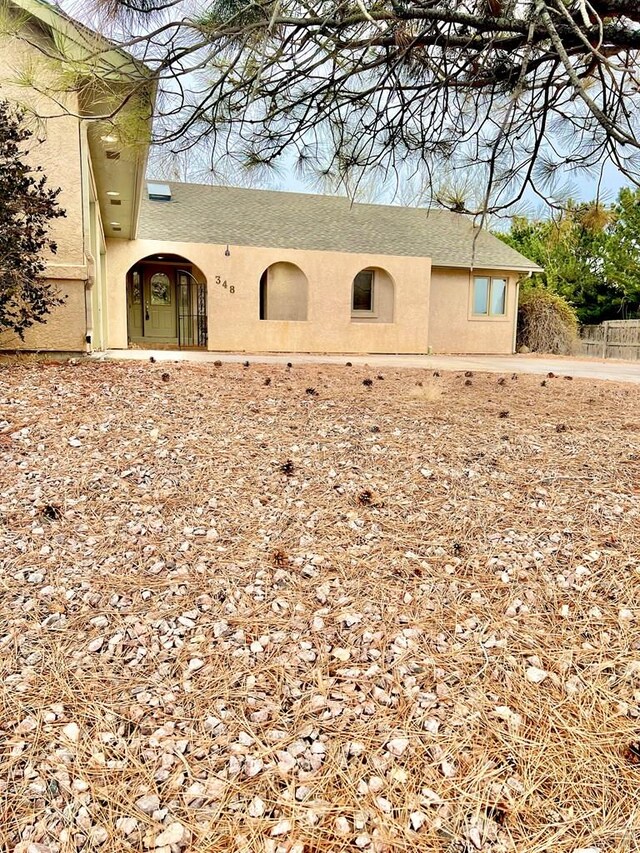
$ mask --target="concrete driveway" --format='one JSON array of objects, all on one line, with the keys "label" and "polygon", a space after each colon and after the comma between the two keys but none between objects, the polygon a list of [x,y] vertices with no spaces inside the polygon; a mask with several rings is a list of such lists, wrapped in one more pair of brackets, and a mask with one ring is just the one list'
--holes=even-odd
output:
[{"label": "concrete driveway", "polygon": [[640,385],[640,362],[630,362],[547,356],[512,355],[508,356],[475,355],[461,356],[421,355],[355,355],[218,353],[212,352],[135,349],[125,350],[110,350],[105,353],[97,353],[92,357],[122,360],[148,360],[152,357],[157,361],[208,363],[218,360],[229,363],[235,363],[247,361],[266,364],[343,364],[348,361],[355,365],[366,365],[377,368],[406,368],[432,370],[472,370],[480,372],[545,374],[549,372],[583,378],[635,383]]}]

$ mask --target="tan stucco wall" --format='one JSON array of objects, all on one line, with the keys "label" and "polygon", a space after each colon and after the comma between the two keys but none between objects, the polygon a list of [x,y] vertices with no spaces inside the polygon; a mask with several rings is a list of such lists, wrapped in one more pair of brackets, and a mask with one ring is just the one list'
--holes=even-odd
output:
[{"label": "tan stucco wall", "polygon": [[[62,191],[59,197],[60,206],[68,212],[66,218],[52,221],[50,235],[58,244],[57,254],[46,259],[60,265],[84,264],[82,223],[82,175],[80,151],[80,123],[76,117],[60,114],[62,110],[58,104],[28,86],[18,85],[15,81],[21,70],[31,67],[40,88],[46,88],[50,79],[55,87],[55,79],[41,52],[24,41],[0,34],[0,96],[28,109],[32,109],[40,116],[57,115],[41,123],[27,113],[25,120],[35,136],[28,142],[32,163],[42,166],[50,187],[61,187]],[[59,96],[71,110],[77,111],[77,96],[73,94]],[[43,36],[34,29],[29,31],[25,29],[34,42],[42,41]],[[46,139],[40,145],[37,140],[44,135]]]},{"label": "tan stucco wall", "polygon": [[79,352],[85,350],[85,287],[83,281],[52,281],[59,293],[67,296],[65,303],[51,312],[45,324],[36,324],[26,331],[24,343],[15,336],[5,333],[0,335],[0,349],[11,350],[17,349],[28,350],[60,351]]},{"label": "tan stucco wall", "polygon": [[[69,115],[61,115],[61,106],[34,89],[16,83],[16,76],[26,68],[30,68],[39,88],[44,88],[52,81],[55,88],[55,73],[38,49],[10,36],[0,34],[0,96],[13,102],[27,110],[25,121],[35,134],[27,145],[32,163],[42,166],[51,188],[61,187],[59,202],[67,217],[54,220],[50,224],[49,235],[57,244],[57,254],[45,254],[48,279],[58,285],[61,292],[69,294],[69,303],[53,310],[46,324],[37,324],[25,335],[25,342],[3,336],[0,347],[51,350],[85,350],[85,330],[84,283],[88,275],[84,251],[88,202],[86,190],[89,161],[85,135],[79,119]],[[33,42],[46,44],[42,32],[26,24],[23,29]],[[70,110],[77,112],[77,96],[57,94]],[[40,116],[56,116],[40,122],[28,109]]]},{"label": "tan stucco wall", "polygon": [[[213,350],[242,350],[265,351],[418,353],[427,351],[430,261],[423,258],[289,250],[231,245],[228,258],[223,245],[168,243],[145,240],[129,241],[107,240],[109,292],[109,346],[121,349],[127,347],[126,306],[126,273],[132,265],[148,255],[173,253],[184,257],[204,271],[208,285],[209,348]],[[259,284],[262,271],[276,262],[292,263],[299,267],[308,279],[308,321],[260,321],[259,316]],[[387,271],[395,283],[395,310],[393,323],[353,323],[351,316],[352,281],[357,272],[367,267],[377,267]]]},{"label": "tan stucco wall", "polygon": [[[434,267],[432,271],[431,286],[429,330],[429,345],[434,353],[466,353],[509,354],[513,352],[515,326],[517,311],[517,288],[518,274],[497,270],[479,270],[449,269]],[[506,313],[505,317],[473,317],[472,312],[472,288],[474,275],[490,275],[507,278],[508,282],[507,292]]]},{"label": "tan stucco wall", "polygon": [[271,320],[281,320],[294,321],[307,320],[308,314],[308,281],[304,272],[296,266],[290,263],[279,262],[269,267],[267,271],[265,302],[265,318]]}]

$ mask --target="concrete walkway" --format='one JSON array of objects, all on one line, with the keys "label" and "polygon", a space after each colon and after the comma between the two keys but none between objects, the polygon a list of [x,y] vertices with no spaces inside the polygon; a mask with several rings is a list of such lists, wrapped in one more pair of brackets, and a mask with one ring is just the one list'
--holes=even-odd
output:
[{"label": "concrete walkway", "polygon": [[157,361],[208,363],[218,360],[229,363],[249,361],[254,363],[307,365],[314,364],[343,364],[348,361],[355,365],[366,365],[377,368],[406,368],[432,370],[472,370],[480,372],[545,374],[549,372],[583,378],[635,383],[640,385],[640,362],[630,362],[547,356],[532,356],[520,355],[502,356],[480,355],[458,356],[424,355],[364,355],[281,354],[219,353],[214,352],[131,349],[127,350],[109,350],[103,353],[95,353],[92,358],[105,359],[147,361],[152,357]]}]

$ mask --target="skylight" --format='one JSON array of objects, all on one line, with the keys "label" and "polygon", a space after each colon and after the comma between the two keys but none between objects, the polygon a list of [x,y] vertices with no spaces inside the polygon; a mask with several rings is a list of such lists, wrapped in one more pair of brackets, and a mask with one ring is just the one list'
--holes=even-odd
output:
[{"label": "skylight", "polygon": [[170,187],[168,184],[148,182],[147,187],[149,200],[164,201],[170,201],[172,196]]}]

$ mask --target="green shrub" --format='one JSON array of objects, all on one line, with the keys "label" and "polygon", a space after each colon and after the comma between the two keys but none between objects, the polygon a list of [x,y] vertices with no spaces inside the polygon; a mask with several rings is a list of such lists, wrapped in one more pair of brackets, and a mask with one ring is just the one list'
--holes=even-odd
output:
[{"label": "green shrub", "polygon": [[525,345],[530,351],[558,354],[569,354],[575,350],[578,336],[578,322],[575,310],[563,297],[545,288],[539,287],[525,287],[520,294],[518,310],[518,321],[517,342],[518,348]]}]

